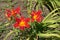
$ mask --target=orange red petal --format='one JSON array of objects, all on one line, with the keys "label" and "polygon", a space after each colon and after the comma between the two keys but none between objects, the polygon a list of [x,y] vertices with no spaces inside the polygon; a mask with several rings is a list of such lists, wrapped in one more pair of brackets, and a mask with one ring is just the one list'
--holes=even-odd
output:
[{"label": "orange red petal", "polygon": [[24,30],[26,28],[30,28],[30,25],[28,23],[30,19],[31,18],[27,18],[21,17],[20,18],[16,18],[16,22],[17,22],[15,26],[14,24],[15,28],[18,27],[19,27],[20,30]]},{"label": "orange red petal", "polygon": [[31,15],[32,17],[32,23],[34,21],[41,22],[42,20],[42,11],[40,10],[36,11],[32,11]]}]

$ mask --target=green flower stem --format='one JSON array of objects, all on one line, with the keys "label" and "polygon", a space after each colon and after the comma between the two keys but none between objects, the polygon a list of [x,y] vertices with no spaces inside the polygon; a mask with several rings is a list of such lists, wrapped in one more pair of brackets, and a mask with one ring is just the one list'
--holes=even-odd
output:
[{"label": "green flower stem", "polygon": [[38,35],[38,36],[46,38],[51,37],[56,37],[60,38],[60,35],[56,34],[50,34],[46,33],[46,34],[41,33],[36,35]]},{"label": "green flower stem", "polygon": [[3,40],[7,40],[8,37],[13,33],[14,33],[14,31],[10,31]]},{"label": "green flower stem", "polygon": [[48,17],[49,19],[49,16],[57,10],[60,9],[60,8],[57,8],[51,12],[46,16],[42,22],[44,22]]}]

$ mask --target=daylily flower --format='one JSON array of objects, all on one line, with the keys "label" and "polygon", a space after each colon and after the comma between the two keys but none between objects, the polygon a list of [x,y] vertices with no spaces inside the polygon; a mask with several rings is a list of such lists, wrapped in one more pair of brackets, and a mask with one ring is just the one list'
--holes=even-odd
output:
[{"label": "daylily flower", "polygon": [[5,14],[7,18],[11,18],[9,17],[14,16],[15,18],[16,14],[20,14],[20,7],[15,8],[17,9],[11,9],[13,10],[6,9],[6,14]]},{"label": "daylily flower", "polygon": [[41,22],[43,18],[42,13],[42,11],[40,10],[36,11],[32,11],[31,15],[32,17],[32,22],[37,21],[37,22]]},{"label": "daylily flower", "polygon": [[20,18],[16,18],[16,23],[14,25],[15,28],[20,28],[20,30],[24,30],[26,28],[30,28],[30,25],[28,23],[30,20],[30,18],[26,18],[22,17]]}]

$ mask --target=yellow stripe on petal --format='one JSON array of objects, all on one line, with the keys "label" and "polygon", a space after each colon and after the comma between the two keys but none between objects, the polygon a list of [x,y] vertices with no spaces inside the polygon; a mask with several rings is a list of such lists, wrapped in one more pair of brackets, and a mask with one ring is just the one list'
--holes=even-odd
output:
[{"label": "yellow stripe on petal", "polygon": [[25,26],[25,22],[23,21],[22,20],[19,24],[19,26]]}]

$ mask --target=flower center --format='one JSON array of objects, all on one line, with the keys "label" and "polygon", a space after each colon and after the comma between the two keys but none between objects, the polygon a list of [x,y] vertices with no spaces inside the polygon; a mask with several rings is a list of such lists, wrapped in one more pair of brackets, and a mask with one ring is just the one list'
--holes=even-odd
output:
[{"label": "flower center", "polygon": [[23,21],[22,20],[19,24],[19,26],[25,26],[25,22]]},{"label": "flower center", "polygon": [[13,13],[11,13],[14,17],[16,14],[14,10],[10,11]]},{"label": "flower center", "polygon": [[37,19],[37,15],[35,15],[32,17],[36,20]]}]

